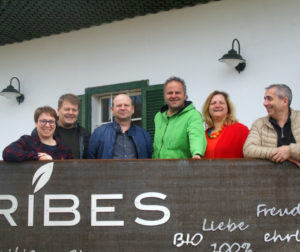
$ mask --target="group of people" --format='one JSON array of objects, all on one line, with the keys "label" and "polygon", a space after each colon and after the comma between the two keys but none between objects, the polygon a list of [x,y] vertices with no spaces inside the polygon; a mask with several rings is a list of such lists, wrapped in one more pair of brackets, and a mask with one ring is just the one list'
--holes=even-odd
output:
[{"label": "group of people", "polygon": [[267,111],[268,115],[255,121],[250,130],[236,119],[233,105],[227,93],[222,91],[214,91],[207,98],[203,106],[202,115],[187,98],[186,85],[183,79],[176,77],[171,77],[164,83],[164,98],[166,103],[154,117],[155,129],[153,145],[149,133],[144,129],[134,124],[131,120],[134,110],[133,102],[127,94],[120,94],[114,97],[111,108],[114,122],[105,124],[95,129],[92,135],[77,123],[77,119],[79,112],[79,98],[71,93],[60,96],[58,104],[58,118],[55,110],[48,106],[38,108],[34,114],[35,128],[30,135],[25,135],[5,148],[3,152],[3,160],[8,161],[44,160],[78,158],[99,159],[145,159],[149,158],[160,159],[242,158],[247,157],[268,159],[274,162],[282,162],[287,160],[294,163],[300,168],[300,111],[291,110],[292,93],[290,88],[283,84],[274,84],[266,88],[264,99],[264,105]]},{"label": "group of people", "polygon": [[6,161],[14,161],[18,162],[22,161],[37,160],[69,159],[74,158],[79,159],[88,157],[88,147],[90,135],[89,131],[80,126],[77,122],[80,100],[76,95],[70,94],[65,94],[60,97],[58,101],[58,117],[55,110],[49,106],[45,106],[37,108],[34,113],[34,117],[35,127],[30,135],[25,135],[20,138],[6,147],[3,152],[3,159]]}]

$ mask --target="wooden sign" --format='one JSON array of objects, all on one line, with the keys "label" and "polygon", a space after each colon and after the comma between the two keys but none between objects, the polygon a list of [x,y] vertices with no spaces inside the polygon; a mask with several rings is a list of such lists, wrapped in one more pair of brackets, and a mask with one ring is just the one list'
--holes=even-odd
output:
[{"label": "wooden sign", "polygon": [[262,251],[283,252],[300,251],[300,170],[294,165],[288,162],[277,164],[262,160],[246,160],[239,159],[235,160],[117,160],[71,160],[67,161],[10,163],[0,162],[0,252],[51,252],[142,251],[164,251],[247,252]]}]

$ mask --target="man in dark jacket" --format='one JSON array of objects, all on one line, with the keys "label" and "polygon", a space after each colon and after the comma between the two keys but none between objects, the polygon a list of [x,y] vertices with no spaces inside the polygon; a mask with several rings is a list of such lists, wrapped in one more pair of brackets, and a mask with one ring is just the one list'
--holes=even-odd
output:
[{"label": "man in dark jacket", "polygon": [[72,94],[64,94],[59,98],[58,103],[58,116],[59,118],[57,122],[57,126],[55,131],[54,136],[60,138],[62,142],[66,145],[70,146],[72,149],[72,154],[74,159],[80,159],[87,158],[88,152],[88,146],[90,135],[89,131],[82,127],[78,124],[77,120],[79,113],[79,108],[80,100],[76,95]]},{"label": "man in dark jacket", "polygon": [[[90,135],[89,131],[84,128],[80,126],[77,120],[79,113],[79,108],[80,100],[76,95],[72,94],[64,94],[59,98],[58,103],[58,114],[59,118],[56,124],[56,129],[54,133],[54,137],[59,138],[63,144],[69,146],[72,150],[72,155],[74,159],[83,159],[87,158],[88,154],[88,146]],[[36,136],[37,132],[36,127],[32,132],[31,136]]]},{"label": "man in dark jacket", "polygon": [[134,112],[134,107],[131,98],[125,94],[119,94],[113,100],[111,110],[114,117],[114,121],[97,128],[93,133],[90,139],[88,148],[89,150],[88,158],[99,159],[140,159],[151,158],[152,154],[152,147],[151,138],[148,132],[142,128],[133,124],[131,118]]}]

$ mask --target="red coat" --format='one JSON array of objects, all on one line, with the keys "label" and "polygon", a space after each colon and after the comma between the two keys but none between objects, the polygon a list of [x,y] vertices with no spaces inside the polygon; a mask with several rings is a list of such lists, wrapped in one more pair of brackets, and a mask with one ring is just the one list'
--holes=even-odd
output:
[{"label": "red coat", "polygon": [[[249,133],[249,129],[244,125],[240,123],[235,123],[225,127],[223,131],[218,138],[213,139],[208,137],[207,131],[206,129],[207,148],[207,152],[205,152],[204,158],[243,158],[243,146]],[[217,141],[216,144],[212,142]]]}]

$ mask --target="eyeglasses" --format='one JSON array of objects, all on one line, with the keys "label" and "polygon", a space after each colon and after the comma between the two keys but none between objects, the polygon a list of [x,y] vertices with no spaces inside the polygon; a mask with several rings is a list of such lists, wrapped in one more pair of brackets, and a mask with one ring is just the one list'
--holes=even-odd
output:
[{"label": "eyeglasses", "polygon": [[49,126],[54,126],[55,125],[55,121],[53,120],[39,120],[39,124],[40,122],[41,126],[45,126],[48,122]]}]

